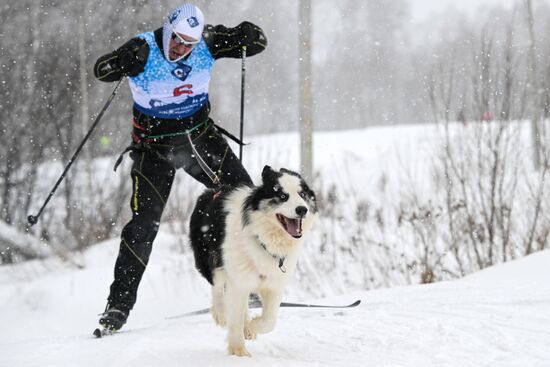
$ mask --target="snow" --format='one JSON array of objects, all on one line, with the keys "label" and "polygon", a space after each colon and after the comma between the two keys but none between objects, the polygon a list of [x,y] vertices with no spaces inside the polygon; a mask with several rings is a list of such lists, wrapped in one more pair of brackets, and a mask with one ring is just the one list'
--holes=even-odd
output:
[{"label": "snow", "polygon": [[[353,262],[332,251],[302,258],[299,272],[286,293],[285,300],[330,304],[348,304],[360,298],[361,305],[352,309],[281,309],[277,329],[246,345],[253,358],[229,357],[226,352],[225,331],[215,326],[209,315],[171,319],[167,318],[209,306],[209,286],[196,270],[185,236],[170,231],[171,226],[163,223],[143,279],[137,303],[126,326],[112,338],[94,339],[91,334],[104,307],[119,243],[118,238],[97,244],[81,255],[71,256],[70,261],[53,258],[0,267],[0,366],[218,366],[550,366],[550,250],[476,273],[459,280],[428,285],[361,291],[367,287],[359,280],[373,258],[368,252]],[[315,137],[316,163],[324,188],[336,184],[346,187],[348,200],[399,198],[401,183],[425,186],[425,195],[430,196],[427,161],[440,137],[431,124],[391,128],[372,128],[354,131],[317,133]],[[253,177],[258,177],[264,163],[297,170],[298,138],[295,133],[255,137],[245,152],[245,162]],[[172,202],[197,195],[190,179],[181,173],[182,185],[175,190]],[[376,187],[384,171],[391,182],[383,196]],[[329,276],[321,266],[327,260],[339,259]],[[312,243],[305,244],[304,256],[317,250],[314,230]],[[112,160],[105,159],[95,164],[106,166],[100,172],[111,172]],[[333,245],[341,244],[345,236],[334,229]],[[409,239],[401,244],[413,249],[414,241]],[[178,190],[186,191],[178,197]]]},{"label": "snow", "polygon": [[[33,237],[24,235],[20,232],[15,229],[11,226],[0,220],[0,242],[8,245],[17,244],[17,247],[20,251],[24,251],[37,257],[45,257],[50,256],[52,252],[51,249],[43,245],[40,241]],[[1,244],[0,247],[1,250]]]},{"label": "snow", "polygon": [[215,326],[209,315],[170,319],[166,318],[209,305],[209,288],[193,268],[192,257],[189,252],[174,256],[173,247],[180,245],[177,237],[161,233],[143,281],[138,302],[126,326],[115,336],[95,340],[91,335],[103,306],[118,245],[116,240],[107,241],[90,248],[79,261],[87,265],[82,268],[53,259],[0,267],[0,366],[133,366],[451,366],[550,366],[550,251],[543,251],[515,261],[488,269],[456,281],[353,293],[310,302],[346,304],[361,298],[361,305],[352,309],[281,309],[278,324],[274,331],[248,343],[252,358],[229,357],[225,351],[225,331]]}]

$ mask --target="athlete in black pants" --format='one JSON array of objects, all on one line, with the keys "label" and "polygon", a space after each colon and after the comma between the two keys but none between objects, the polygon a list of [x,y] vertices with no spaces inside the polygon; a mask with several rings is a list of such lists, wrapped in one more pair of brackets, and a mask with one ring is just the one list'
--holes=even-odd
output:
[{"label": "athlete in black pants", "polygon": [[224,185],[252,184],[250,177],[209,116],[208,87],[212,63],[222,57],[241,58],[244,45],[248,57],[263,51],[267,44],[263,31],[252,23],[244,22],[233,28],[205,25],[201,10],[190,4],[186,4],[171,12],[163,27],[137,36],[115,51],[98,58],[94,68],[95,77],[102,81],[111,82],[128,76],[134,101],[132,143],[129,149],[133,164],[131,172],[133,192],[130,203],[133,217],[122,231],[120,248],[114,271],[114,280],[110,288],[107,306],[99,321],[106,329],[117,330],[123,326],[136,301],[138,287],[148,262],[154,240],[158,231],[162,213],[168,199],[176,169],[181,168],[208,188],[216,186],[198,163],[189,141],[188,133],[199,155]]}]

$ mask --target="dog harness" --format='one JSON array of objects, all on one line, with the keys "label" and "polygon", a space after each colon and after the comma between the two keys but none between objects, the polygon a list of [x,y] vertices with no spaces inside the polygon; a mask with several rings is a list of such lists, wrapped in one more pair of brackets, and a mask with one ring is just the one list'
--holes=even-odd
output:
[{"label": "dog harness", "polygon": [[[286,273],[286,269],[284,266],[284,262],[286,257],[281,257],[270,252],[267,247],[258,237],[258,242],[260,245],[268,255],[278,261],[278,266],[282,273]],[[267,276],[261,272],[256,264],[250,255],[246,253],[246,257],[249,267],[258,274],[261,280],[266,280]],[[214,200],[218,197],[214,196]]]},{"label": "dog harness", "polygon": [[258,239],[260,246],[264,249],[267,254],[273,258],[278,261],[278,266],[282,273],[286,273],[286,269],[284,266],[284,262],[286,257],[281,257],[270,252],[267,248],[267,246],[258,238]]}]

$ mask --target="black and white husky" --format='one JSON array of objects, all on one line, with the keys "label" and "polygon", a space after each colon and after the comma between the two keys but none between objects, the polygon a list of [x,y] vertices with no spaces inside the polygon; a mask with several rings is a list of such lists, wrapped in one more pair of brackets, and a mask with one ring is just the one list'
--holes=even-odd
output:
[{"label": "black and white husky", "polygon": [[[228,350],[231,355],[250,356],[245,346],[245,339],[255,339],[257,334],[270,332],[274,329],[283,290],[295,269],[300,245],[317,216],[315,195],[298,173],[283,169],[277,171],[266,165],[262,173],[262,185],[253,187],[245,186],[225,188],[220,191],[207,190],[199,198],[190,220],[190,235],[197,269],[212,285],[212,316],[217,324],[228,328]],[[262,315],[251,319],[248,312],[248,300],[251,293],[260,295],[262,303]]]}]

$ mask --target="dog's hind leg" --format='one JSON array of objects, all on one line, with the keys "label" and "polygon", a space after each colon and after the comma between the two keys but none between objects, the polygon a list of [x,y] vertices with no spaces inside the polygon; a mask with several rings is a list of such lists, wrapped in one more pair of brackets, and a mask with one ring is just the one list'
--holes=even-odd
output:
[{"label": "dog's hind leg", "polygon": [[215,268],[213,274],[212,299],[211,313],[214,320],[217,325],[222,327],[226,327],[225,304],[225,289],[227,281],[225,270],[222,268]]},{"label": "dog's hind leg", "polygon": [[244,326],[244,331],[243,329],[245,339],[248,340],[252,340],[256,339],[257,335],[255,331],[252,329],[251,324],[252,318],[251,320],[249,309],[247,306],[244,315],[245,319]]},{"label": "dog's hind leg", "polygon": [[245,346],[244,332],[245,316],[245,312],[248,306],[247,304],[248,300],[249,292],[243,290],[239,288],[231,282],[228,282],[226,286],[226,313],[228,332],[228,351],[230,355],[243,356],[250,356],[250,355]]},{"label": "dog's hind leg", "polygon": [[269,289],[265,289],[260,292],[262,303],[262,312],[261,316],[255,318],[251,321],[249,326],[252,333],[267,333],[273,330],[275,327],[282,297],[282,292]]}]

